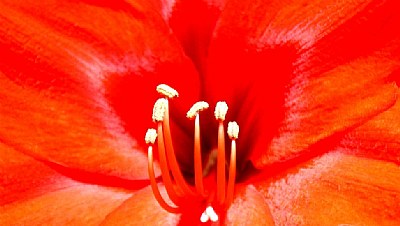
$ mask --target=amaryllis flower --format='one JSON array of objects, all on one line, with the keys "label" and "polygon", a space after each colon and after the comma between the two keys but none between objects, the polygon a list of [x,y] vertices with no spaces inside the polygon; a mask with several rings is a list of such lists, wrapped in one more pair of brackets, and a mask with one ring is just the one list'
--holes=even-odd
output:
[{"label": "amaryllis flower", "polygon": [[[400,225],[400,103],[397,99],[400,63],[400,4],[395,0],[340,1],[194,0],[159,1],[155,0],[67,1],[1,0],[0,9],[0,225],[305,225]],[[178,98],[167,98],[157,93],[156,87],[161,84],[158,90],[173,88],[180,94]],[[144,139],[148,128],[154,128],[159,137]],[[241,130],[236,138],[237,127],[230,127],[230,137],[225,133],[231,120]],[[197,101],[191,115],[195,120],[186,119],[186,114]],[[156,114],[152,120],[153,106]]]}]

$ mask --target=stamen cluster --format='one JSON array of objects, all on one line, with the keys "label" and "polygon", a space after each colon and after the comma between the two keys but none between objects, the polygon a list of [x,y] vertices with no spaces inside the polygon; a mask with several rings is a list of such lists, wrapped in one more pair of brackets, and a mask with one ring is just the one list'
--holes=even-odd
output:
[{"label": "stamen cluster", "polygon": [[[224,122],[228,109],[226,102],[217,102],[214,113],[218,124],[217,178],[216,185],[216,190],[206,191],[203,184],[202,156],[200,138],[200,112],[209,108],[209,104],[203,101],[197,102],[193,106],[187,113],[187,118],[195,120],[194,143],[194,165],[195,187],[190,186],[183,176],[178,164],[176,158],[171,136],[169,122],[169,99],[173,98],[178,96],[178,92],[174,89],[165,84],[161,84],[155,89],[163,96],[155,102],[152,119],[157,125],[157,129],[149,129],[145,137],[146,144],[148,144],[148,169],[151,186],[155,197],[161,207],[172,213],[179,213],[183,211],[184,202],[189,198],[207,200],[207,207],[200,217],[200,222],[206,222],[210,220],[214,222],[218,221],[218,216],[211,205],[214,204],[220,207],[228,207],[233,199],[234,188],[236,173],[236,139],[238,138],[239,128],[236,122],[229,122],[228,127],[228,134],[231,140],[231,153],[229,167],[229,174],[228,181],[226,181],[225,166],[225,145]],[[162,180],[169,198],[173,204],[169,204],[162,196],[159,190],[154,172],[153,155],[153,147],[157,138],[157,146]],[[216,192],[216,200],[213,199]]]}]

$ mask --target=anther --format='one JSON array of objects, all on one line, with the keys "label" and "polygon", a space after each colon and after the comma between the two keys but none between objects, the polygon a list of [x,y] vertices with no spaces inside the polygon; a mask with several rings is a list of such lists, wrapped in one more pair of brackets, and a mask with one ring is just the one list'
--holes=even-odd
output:
[{"label": "anther", "polygon": [[153,109],[153,111],[152,118],[154,122],[159,122],[163,121],[165,116],[165,111],[166,113],[168,103],[166,99],[164,98],[159,98],[155,103]]},{"label": "anther", "polygon": [[146,144],[154,144],[157,137],[157,133],[155,129],[148,129],[145,136],[145,140]]},{"label": "anther", "polygon": [[203,101],[198,101],[200,102],[195,103],[190,109],[187,113],[187,118],[191,119],[195,118],[198,113],[199,112],[208,108],[209,106],[209,104],[208,103]]},{"label": "anther", "polygon": [[165,84],[159,84],[156,88],[157,92],[169,98],[179,97],[177,96],[179,95],[177,91],[171,87]]},{"label": "anther", "polygon": [[239,131],[239,127],[237,123],[233,121],[234,122],[229,122],[228,125],[227,133],[230,138],[233,139],[237,139],[238,137]]},{"label": "anther", "polygon": [[224,121],[225,119],[225,117],[227,113],[228,107],[226,103],[227,102],[221,101],[219,102],[217,102],[214,113],[215,117],[217,120],[221,120]]}]

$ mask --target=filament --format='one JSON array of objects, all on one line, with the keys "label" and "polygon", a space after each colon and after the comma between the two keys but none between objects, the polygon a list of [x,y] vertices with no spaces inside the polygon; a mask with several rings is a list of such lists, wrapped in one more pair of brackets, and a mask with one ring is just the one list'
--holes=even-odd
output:
[{"label": "filament", "polygon": [[195,120],[195,133],[194,138],[195,136],[194,147],[194,157],[195,177],[195,185],[198,192],[202,195],[204,195],[203,179],[202,172],[203,174],[202,165],[201,149],[200,136],[200,129],[199,114],[197,114]]},{"label": "filament", "polygon": [[153,160],[153,153],[151,144],[148,148],[148,171],[151,187],[154,195],[156,199],[160,206],[169,212],[174,213],[179,213],[180,211],[181,210],[177,207],[169,206],[171,205],[167,204],[161,195],[160,191],[159,191],[155,177],[154,171]]}]

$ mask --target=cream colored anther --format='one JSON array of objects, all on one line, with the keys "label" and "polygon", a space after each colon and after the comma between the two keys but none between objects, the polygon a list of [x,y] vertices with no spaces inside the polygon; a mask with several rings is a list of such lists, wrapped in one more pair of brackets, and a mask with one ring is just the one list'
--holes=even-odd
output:
[{"label": "cream colored anther", "polygon": [[179,95],[177,91],[171,87],[165,84],[161,84],[157,86],[156,89],[158,93],[167,97],[170,98],[178,97]]},{"label": "cream colored anther", "polygon": [[160,122],[164,120],[165,114],[167,108],[168,102],[165,98],[159,98],[154,105],[153,109],[153,113],[152,118],[154,122]]},{"label": "cream colored anther", "polygon": [[146,144],[154,144],[156,140],[157,136],[157,131],[155,129],[149,128],[151,129],[148,129],[145,136],[145,140]]},{"label": "cream colored anther", "polygon": [[233,122],[229,122],[228,124],[227,133],[230,139],[238,139],[239,129],[239,128],[238,124],[234,121]]},{"label": "cream colored anther", "polygon": [[216,119],[219,120],[224,121],[228,110],[228,106],[227,106],[226,102],[222,101],[218,102],[217,102],[214,113]]},{"label": "cream colored anther", "polygon": [[194,119],[198,113],[199,112],[208,108],[209,108],[209,104],[207,102],[203,101],[198,101],[200,102],[195,103],[190,109],[187,113],[186,117],[190,119]]}]

